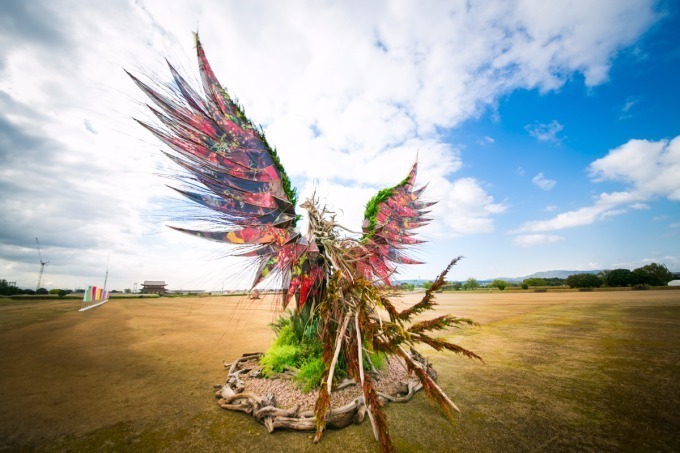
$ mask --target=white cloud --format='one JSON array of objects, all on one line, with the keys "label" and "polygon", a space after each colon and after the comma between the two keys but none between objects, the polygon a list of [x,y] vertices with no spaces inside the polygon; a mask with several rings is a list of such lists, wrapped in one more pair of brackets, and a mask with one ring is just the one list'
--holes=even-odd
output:
[{"label": "white cloud", "polygon": [[630,208],[638,210],[648,210],[652,208],[647,204],[643,203],[635,203],[631,205],[630,204]]},{"label": "white cloud", "polygon": [[600,214],[600,219],[604,219],[610,217],[621,215],[628,213],[628,210],[624,209],[612,209],[605,211]]},{"label": "white cloud", "polygon": [[680,202],[680,146],[680,135],[671,140],[650,141],[646,140],[631,140],[625,144],[611,151],[604,157],[593,162],[588,168],[590,175],[594,181],[617,181],[629,184],[631,191],[647,198],[659,196]]},{"label": "white cloud", "polygon": [[551,190],[555,185],[557,181],[546,178],[542,172],[540,172],[532,178],[532,183],[541,189],[547,191]]},{"label": "white cloud", "polygon": [[556,135],[563,130],[564,126],[555,120],[550,123],[545,124],[536,122],[525,126],[525,130],[539,141],[542,141],[558,143],[563,139]]},{"label": "white cloud", "polygon": [[523,224],[519,231],[526,232],[542,232],[553,231],[587,225],[612,215],[621,214],[620,210],[614,209],[623,203],[627,203],[640,200],[640,198],[636,198],[630,194],[625,192],[609,194],[603,193],[598,197],[593,205],[562,213],[548,220],[530,221]]},{"label": "white cloud", "polygon": [[631,140],[623,145],[610,151],[606,156],[593,162],[588,168],[591,178],[596,182],[608,180],[629,184],[625,191],[601,194],[597,196],[593,205],[559,214],[551,219],[527,222],[518,230],[524,232],[540,232],[553,231],[586,225],[611,216],[624,214],[628,211],[621,206],[628,205],[634,209],[646,209],[647,204],[642,203],[657,197],[664,197],[674,201],[680,201],[680,136],[670,140],[662,140],[654,142],[645,140]]},{"label": "white cloud", "polygon": [[564,237],[556,235],[538,234],[522,234],[514,237],[512,242],[516,245],[523,247],[528,247],[559,242],[564,240]]},{"label": "white cloud", "polygon": [[627,97],[626,101],[621,109],[619,116],[620,120],[632,118],[631,109],[641,101],[641,98],[631,97]]},{"label": "white cloud", "polygon": [[471,234],[490,233],[494,231],[493,216],[503,213],[507,208],[507,204],[503,202],[496,202],[492,196],[488,194],[478,181],[473,178],[461,178],[451,183],[441,178],[428,178],[432,183],[432,191],[428,194],[432,199],[440,201],[432,209],[431,217],[439,219],[435,224],[424,230],[427,234],[437,237],[456,237]]},{"label": "white cloud", "polygon": [[548,212],[552,212],[556,210],[557,208],[557,206],[555,205],[547,205],[545,208],[546,211]]}]

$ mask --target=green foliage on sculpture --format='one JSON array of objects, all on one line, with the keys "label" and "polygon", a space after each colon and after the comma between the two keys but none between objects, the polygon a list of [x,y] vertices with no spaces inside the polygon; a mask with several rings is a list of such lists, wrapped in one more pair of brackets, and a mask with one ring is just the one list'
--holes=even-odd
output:
[{"label": "green foliage on sculpture", "polygon": [[364,240],[367,240],[371,238],[375,232],[376,223],[380,205],[387,202],[388,199],[394,195],[396,189],[402,187],[408,183],[409,177],[406,178],[396,185],[392,187],[382,189],[367,202],[364,213],[365,224],[364,227],[365,235]]}]

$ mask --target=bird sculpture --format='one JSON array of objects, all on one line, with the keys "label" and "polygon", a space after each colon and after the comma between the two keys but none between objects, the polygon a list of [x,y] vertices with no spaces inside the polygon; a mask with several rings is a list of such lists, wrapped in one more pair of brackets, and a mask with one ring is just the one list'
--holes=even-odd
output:
[{"label": "bird sculpture", "polygon": [[201,86],[194,87],[168,62],[172,81],[146,83],[130,74],[133,80],[152,102],[149,108],[157,120],[139,123],[166,145],[165,155],[175,164],[183,186],[174,189],[189,200],[209,210],[210,225],[202,229],[171,227],[177,231],[226,244],[232,255],[250,258],[255,264],[256,272],[250,285],[253,289],[265,280],[282,282],[282,308],[290,307],[289,317],[304,317],[305,327],[302,340],[316,345],[315,351],[323,366],[315,386],[318,394],[314,411],[317,443],[326,427],[332,384],[341,365],[344,373],[355,379],[362,390],[364,401],[376,438],[386,452],[393,449],[381,401],[370,373],[365,370],[369,354],[382,354],[400,359],[421,382],[427,396],[437,402],[448,416],[458,409],[421,364],[405,348],[420,344],[478,359],[477,354],[432,334],[449,327],[472,324],[471,320],[446,314],[427,320],[414,318],[435,306],[434,293],[443,286],[446,273],[460,258],[455,258],[415,305],[400,311],[390,299],[398,266],[420,263],[408,256],[408,250],[424,241],[415,237],[416,230],[431,221],[426,216],[432,203],[422,199],[425,187],[416,185],[417,162],[396,186],[380,190],[366,205],[361,234],[353,234],[336,222],[334,215],[313,196],[299,205],[307,216],[307,232],[303,235],[296,226],[300,217],[297,193],[285,171],[275,149],[267,141],[262,128],[255,126],[215,77],[197,33],[195,39]]}]

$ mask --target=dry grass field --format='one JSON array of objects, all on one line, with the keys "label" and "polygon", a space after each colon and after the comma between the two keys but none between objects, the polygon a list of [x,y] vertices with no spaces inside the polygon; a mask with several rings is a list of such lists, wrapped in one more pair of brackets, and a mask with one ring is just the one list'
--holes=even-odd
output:
[{"label": "dry grass field", "polygon": [[[270,435],[250,417],[221,410],[214,401],[212,386],[226,378],[222,364],[246,352],[263,351],[273,338],[267,324],[274,319],[273,300],[251,301],[234,297],[205,298],[120,299],[80,314],[78,300],[16,301],[0,299],[0,450],[86,451],[377,451],[368,423],[327,433],[319,446],[312,445],[308,433],[278,432]],[[391,404],[386,409],[395,445],[399,451],[492,451],[581,450],[680,451],[680,291],[636,291],[630,292],[503,293],[483,294],[450,293],[438,295],[439,311],[474,318],[481,326],[448,332],[448,337],[483,356],[485,364],[429,350],[425,351],[439,370],[439,383],[463,411],[452,424],[421,394],[406,405]],[[403,302],[415,302],[418,296],[410,294]]]}]

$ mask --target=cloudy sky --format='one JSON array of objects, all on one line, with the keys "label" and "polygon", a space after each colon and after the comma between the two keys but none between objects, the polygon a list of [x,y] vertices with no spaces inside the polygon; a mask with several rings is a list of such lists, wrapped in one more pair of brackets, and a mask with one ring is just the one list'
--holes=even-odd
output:
[{"label": "cloudy sky", "polygon": [[40,268],[35,237],[47,262],[42,287],[71,288],[102,283],[109,260],[109,288],[123,290],[145,280],[165,280],[172,289],[234,287],[240,264],[224,258],[223,246],[168,230],[189,208],[165,186],[176,169],[160,155],[160,144],[130,118],[146,118],[144,98],[122,70],[168,81],[166,57],[194,81],[197,77],[191,32],[198,30],[216,74],[277,147],[284,165],[303,199],[315,190],[349,229],[359,229],[365,202],[380,188],[401,181],[417,156],[422,169],[418,181],[429,182],[428,198],[439,201],[432,215],[436,220],[421,233],[429,242],[415,254],[427,264],[402,269],[403,278],[433,278],[453,256],[466,256],[451,274],[451,279],[513,277],[550,269],[633,268],[651,262],[665,263],[671,270],[680,271],[680,70],[680,11],[676,2],[636,0],[531,1],[253,1],[0,1],[0,277],[34,289]]}]

